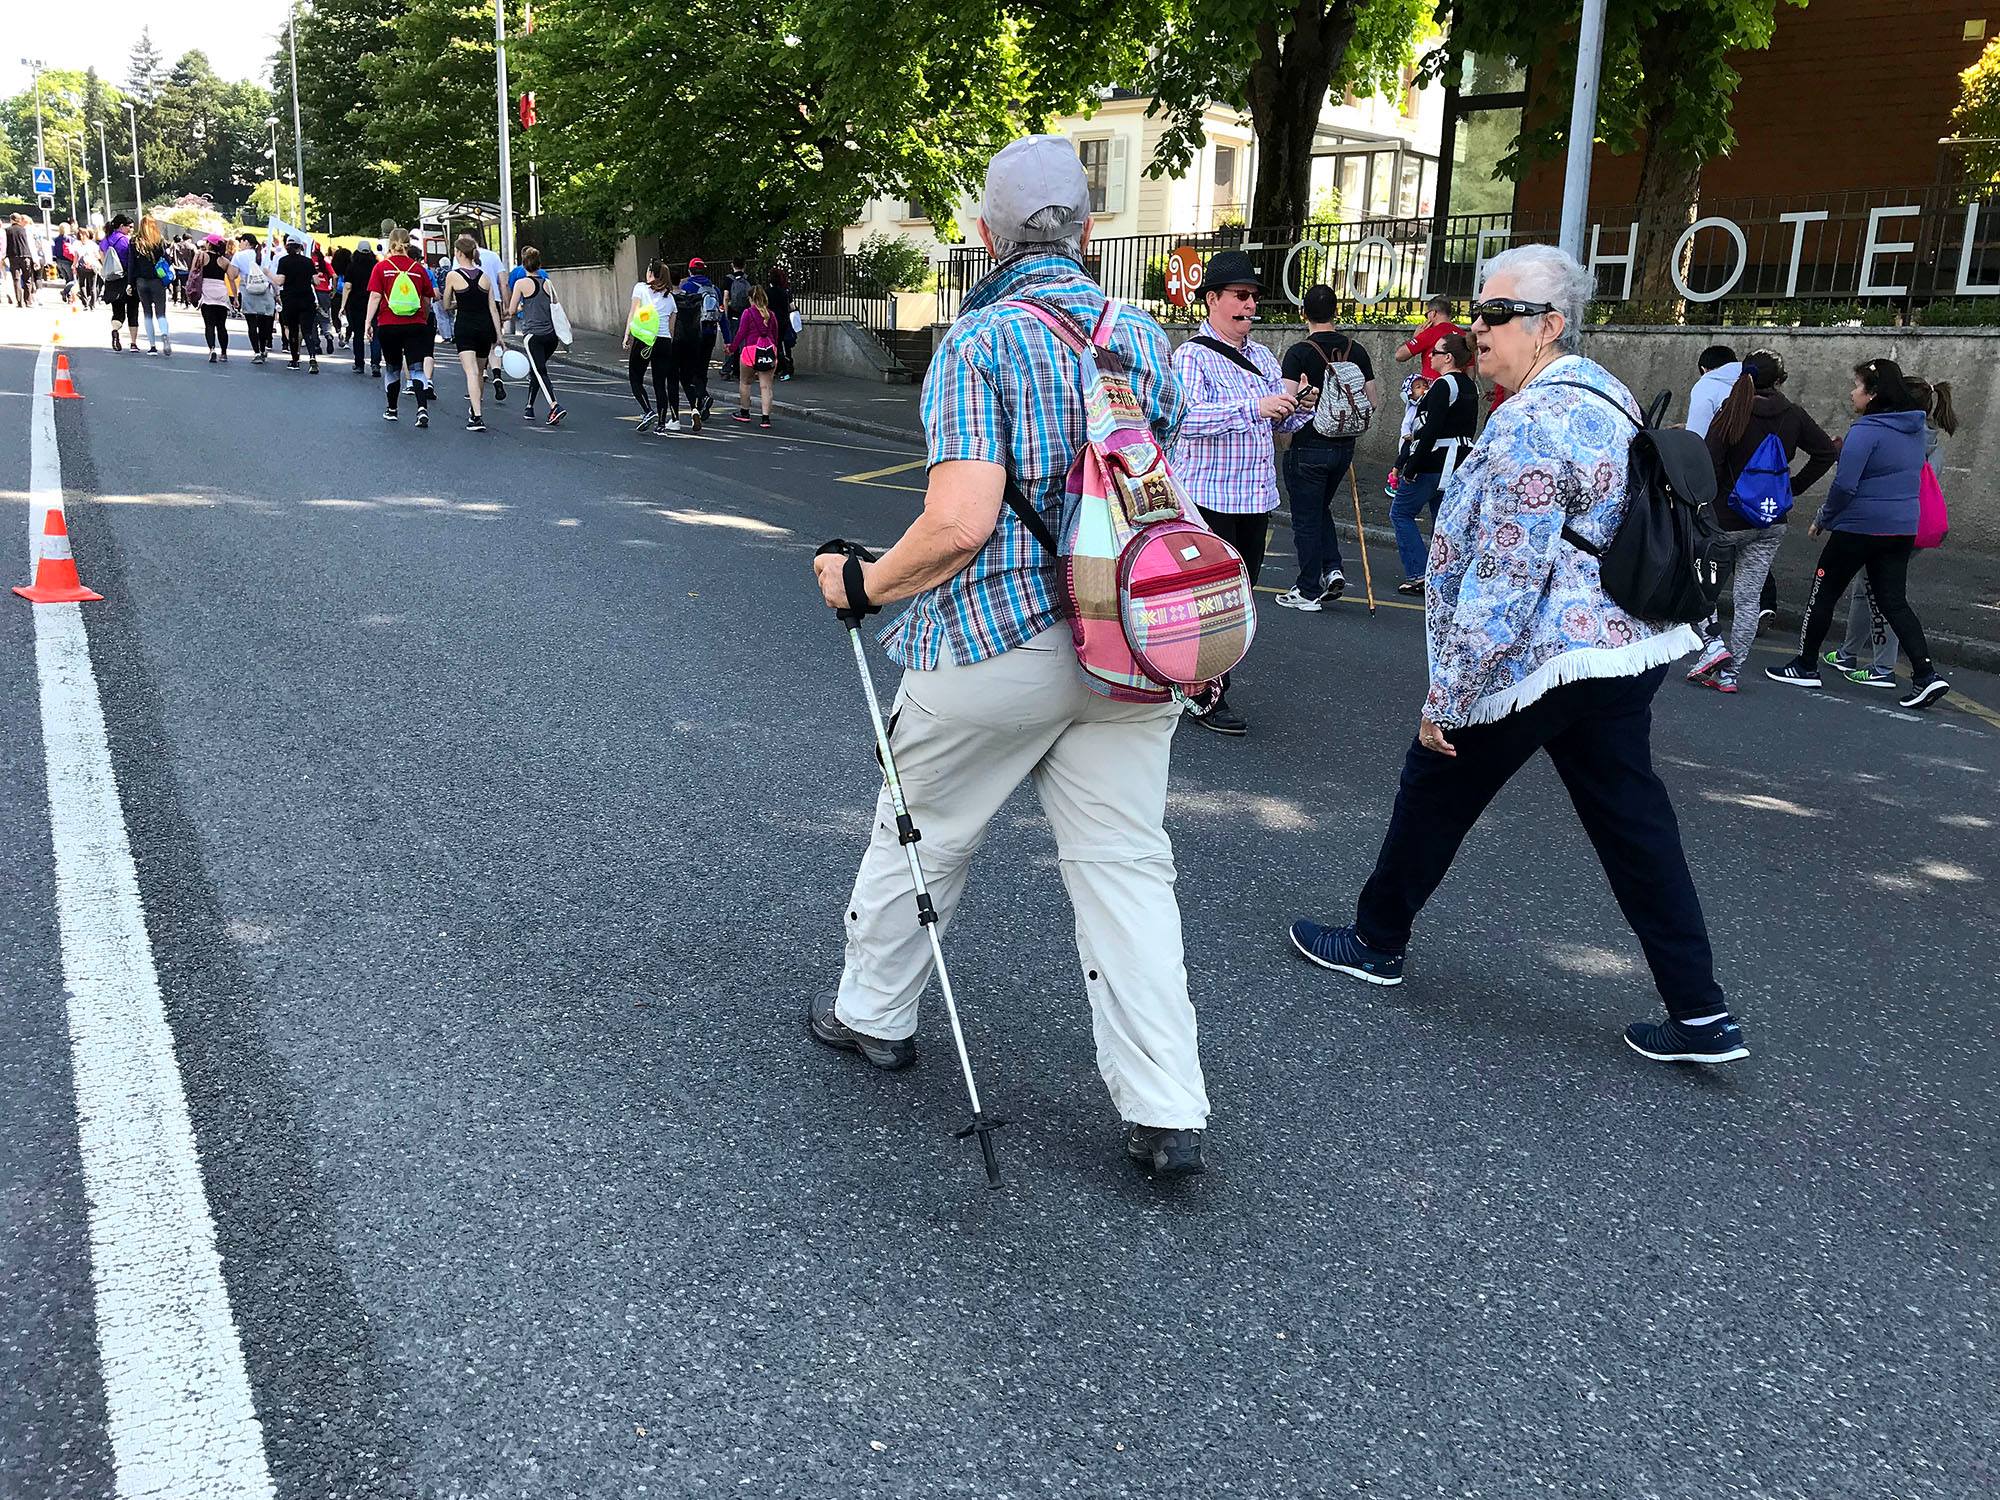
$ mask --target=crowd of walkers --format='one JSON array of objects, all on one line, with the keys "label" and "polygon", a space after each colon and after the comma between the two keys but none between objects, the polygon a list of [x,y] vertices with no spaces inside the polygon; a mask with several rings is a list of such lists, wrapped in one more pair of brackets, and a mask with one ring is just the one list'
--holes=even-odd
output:
[{"label": "crowd of walkers", "polygon": [[[1124,1123],[1123,1152],[1158,1178],[1200,1172],[1209,1113],[1164,817],[1172,722],[1183,714],[1223,735],[1248,732],[1229,676],[1158,701],[1123,701],[1084,677],[1066,614],[1057,538],[1095,470],[1076,467],[1098,420],[1101,387],[1074,353],[1089,330],[1098,368],[1122,372],[1115,423],[1149,428],[1207,528],[1232,546],[1254,584],[1284,477],[1299,570],[1278,604],[1314,613],[1348,587],[1335,527],[1342,479],[1360,519],[1353,449],[1380,402],[1375,363],[1359,339],[1336,329],[1330,288],[1305,292],[1306,337],[1278,357],[1251,338],[1265,288],[1250,256],[1225,250],[1204,266],[1201,327],[1177,347],[1143,311],[1110,303],[1086,269],[1091,193],[1070,143],[1046,135],[1014,142],[990,162],[978,229],[995,263],[941,341],[921,404],[930,462],[924,512],[879,559],[829,551],[812,562],[825,603],[849,614],[907,603],[880,639],[903,671],[893,728],[896,761],[847,903],[844,967],[806,1011],[810,1037],[887,1071],[915,1064],[918,1006],[934,961],[926,933],[950,923],[987,824],[1024,778],[1033,781],[1055,834],[1105,1084]],[[1868,687],[1894,684],[1883,650],[1910,657],[1912,709],[1945,694],[1905,588],[1910,558],[1942,530],[1941,494],[1928,460],[1956,424],[1949,391],[1876,358],[1854,369],[1852,426],[1836,441],[1784,397],[1785,363],[1770,351],[1708,351],[1675,453],[1699,471],[1703,445],[1715,483],[1713,538],[1674,578],[1733,573],[1729,613],[1691,624],[1699,595],[1662,619],[1613,598],[1605,557],[1634,504],[1669,505],[1631,455],[1645,416],[1629,389],[1582,351],[1593,276],[1562,249],[1531,244],[1490,259],[1465,325],[1442,298],[1394,357],[1420,365],[1408,378],[1391,489],[1403,593],[1423,598],[1429,680],[1373,870],[1340,916],[1291,924],[1289,945],[1313,965],[1370,986],[1403,984],[1418,920],[1486,807],[1538,751],[1553,763],[1641,947],[1666,1014],[1625,1028],[1629,1048],[1653,1062],[1719,1064],[1749,1055],[1744,1028],[1725,995],[1669,793],[1652,766],[1652,701],[1675,661],[1697,653],[1691,680],[1729,694],[1768,610],[1765,587],[1794,499],[1833,475],[1809,530],[1824,540],[1797,656],[1769,678],[1811,687],[1842,590],[1865,573],[1849,643],[1824,659]]]},{"label": "crowd of walkers", "polygon": [[[536,247],[524,245],[512,270],[470,234],[457,237],[449,261],[417,252],[409,229],[385,220],[380,238],[330,250],[301,234],[279,237],[167,234],[150,214],[135,224],[121,213],[100,230],[60,225],[45,261],[24,216],[12,215],[5,239],[8,300],[27,306],[51,266],[60,273],[62,299],[72,307],[109,309],[111,348],[121,352],[143,352],[169,358],[176,352],[167,309],[175,305],[198,313],[210,363],[228,363],[234,319],[255,365],[281,346],[292,368],[318,375],[322,354],[351,350],[352,369],[383,381],[385,420],[400,420],[402,396],[415,397],[415,426],[429,427],[438,340],[452,343],[467,383],[467,430],[484,432],[488,381],[494,403],[505,403],[509,378],[524,386],[523,419],[559,427],[568,413],[557,398],[552,359],[571,334]],[[794,377],[793,351],[802,325],[782,266],[755,283],[739,258],[719,285],[695,256],[678,279],[666,262],[655,259],[635,286],[624,339],[642,432],[698,431],[714,410],[707,379],[720,345],[724,378],[737,383],[736,422],[771,427],[775,384]]]}]

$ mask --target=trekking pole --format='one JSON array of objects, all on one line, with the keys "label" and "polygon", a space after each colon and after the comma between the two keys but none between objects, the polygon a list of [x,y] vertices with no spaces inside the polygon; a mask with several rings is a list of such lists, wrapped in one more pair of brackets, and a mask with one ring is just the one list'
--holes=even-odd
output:
[{"label": "trekking pole", "polygon": [[924,878],[916,847],[922,836],[911,818],[875,691],[859,627],[863,619],[880,608],[867,603],[859,564],[875,558],[859,545],[836,539],[819,546],[814,556],[839,555],[844,556],[843,578],[849,603],[835,613],[846,628],[863,685],[866,702],[886,786],[913,881],[919,922],[927,932],[972,1113],[971,1123],[955,1135],[960,1140],[976,1136],[982,1155],[989,1190],[1002,1186],[991,1134],[1008,1122],[998,1119],[988,1120],[983,1113],[938,932],[938,918]]},{"label": "trekking pole", "polygon": [[1376,612],[1377,606],[1372,586],[1372,571],[1370,566],[1357,482],[1352,463],[1349,464],[1348,473],[1354,506],[1357,531],[1357,540],[1361,554],[1364,578],[1364,586],[1368,610],[1371,616]]}]

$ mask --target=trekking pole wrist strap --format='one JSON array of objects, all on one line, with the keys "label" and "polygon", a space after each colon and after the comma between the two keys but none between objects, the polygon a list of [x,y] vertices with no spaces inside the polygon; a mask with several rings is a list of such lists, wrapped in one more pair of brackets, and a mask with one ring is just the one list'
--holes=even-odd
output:
[{"label": "trekking pole wrist strap", "polygon": [[869,603],[861,564],[875,560],[872,554],[860,545],[833,538],[816,549],[815,556],[838,555],[843,557],[842,579],[848,600],[847,607],[836,609],[836,616],[845,623],[856,624],[869,615],[879,612],[881,606]]}]

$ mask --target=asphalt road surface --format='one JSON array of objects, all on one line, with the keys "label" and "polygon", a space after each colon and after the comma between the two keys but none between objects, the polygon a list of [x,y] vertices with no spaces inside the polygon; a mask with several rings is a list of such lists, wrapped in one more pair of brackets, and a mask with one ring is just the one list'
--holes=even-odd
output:
[{"label": "asphalt road surface", "polygon": [[[1008,1183],[983,1190],[941,1009],[926,1010],[920,1068],[888,1077],[809,1043],[800,1013],[838,974],[843,908],[877,779],[847,644],[808,583],[807,553],[829,534],[887,542],[917,504],[918,454],[806,424],[642,440],[618,382],[569,378],[565,429],[527,428],[516,399],[466,435],[454,369],[432,430],[382,423],[378,387],[350,375],[110,355],[93,323],[70,347],[83,401],[55,405],[66,512],[85,580],[108,597],[83,609],[117,784],[231,1312],[275,1494],[289,1497],[1292,1497],[1977,1497],[1996,1493],[1995,974],[2000,952],[2000,681],[1955,673],[1966,700],[1917,716],[1846,688],[1812,697],[1752,679],[1733,702],[1668,681],[1655,737],[1752,1059],[1708,1072],[1641,1062],[1618,1031],[1656,1006],[1637,951],[1552,772],[1533,766],[1490,811],[1420,927],[1402,990],[1352,987],[1291,955],[1286,923],[1345,912],[1373,857],[1422,693],[1420,613],[1346,603],[1317,618],[1270,609],[1238,692],[1247,741],[1181,731],[1170,813],[1214,1115],[1206,1178],[1163,1192],[1125,1164],[1099,1079],[1048,830],[1025,793],[998,819],[948,947]],[[31,1500],[151,1493],[114,1470],[106,1328],[95,1302],[30,607],[0,608],[0,1496]],[[0,323],[0,485],[15,571],[24,571],[32,375],[41,322]]]}]

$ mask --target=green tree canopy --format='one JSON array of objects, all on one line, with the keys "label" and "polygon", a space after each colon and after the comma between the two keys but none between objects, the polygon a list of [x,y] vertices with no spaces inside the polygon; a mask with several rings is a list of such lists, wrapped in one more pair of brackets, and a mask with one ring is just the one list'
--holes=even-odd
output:
[{"label": "green tree canopy", "polygon": [[1979,186],[2000,185],[2000,38],[1988,43],[1975,63],[1960,74],[1961,98],[1952,115],[1953,132],[1965,140],[1964,165],[1968,184]]},{"label": "green tree canopy", "polygon": [[1431,31],[1428,16],[1433,0],[1168,0],[1165,39],[1144,70],[1144,85],[1169,123],[1149,172],[1154,177],[1181,171],[1204,142],[1203,115],[1212,101],[1245,109],[1257,133],[1259,163],[1250,220],[1257,226],[1297,226],[1310,218],[1311,153],[1321,110],[1332,88],[1351,89],[1361,95],[1398,90],[1419,42]]},{"label": "green tree canopy", "polygon": [[[401,146],[390,129],[390,150],[378,146],[378,129],[395,125],[384,112],[374,76],[362,68],[362,59],[386,55],[397,41],[390,21],[396,10],[375,0],[313,0],[299,9],[296,28],[300,110],[305,140],[305,168],[311,193],[334,213],[337,223],[371,230],[385,217],[414,218],[416,190],[403,185]],[[281,45],[272,61],[273,111],[288,126],[292,116],[290,56]]]},{"label": "green tree canopy", "polygon": [[710,235],[744,246],[772,242],[786,228],[838,232],[872,195],[896,193],[915,201],[941,226],[949,224],[961,193],[978,188],[987,156],[1008,138],[1082,104],[1098,88],[1138,70],[1146,38],[1159,35],[1155,0],[1117,0],[1091,7],[1060,0],[1038,7],[966,5],[953,0],[861,0],[835,7],[798,0],[695,0],[673,11],[607,7],[595,0],[547,0],[536,10],[536,31],[516,50],[521,88],[535,90],[542,124],[529,134],[543,175],[559,200],[589,215],[682,242]]}]

